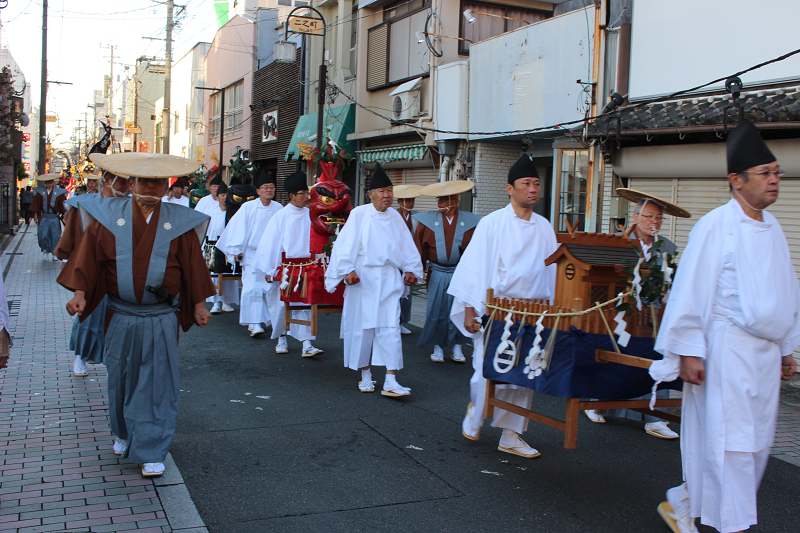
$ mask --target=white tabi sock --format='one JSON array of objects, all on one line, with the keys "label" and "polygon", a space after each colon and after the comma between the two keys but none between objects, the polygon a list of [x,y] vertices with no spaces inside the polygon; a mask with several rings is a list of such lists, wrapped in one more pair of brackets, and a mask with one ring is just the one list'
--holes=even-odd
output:
[{"label": "white tabi sock", "polygon": [[456,344],[453,348],[453,354],[458,355],[463,355],[461,346],[460,344]]},{"label": "white tabi sock", "polygon": [[443,357],[443,351],[442,347],[438,345],[434,345],[434,355],[438,357]]},{"label": "white tabi sock", "polygon": [[385,379],[385,385],[398,385],[396,380],[396,376],[392,374],[386,374]]},{"label": "white tabi sock", "polygon": [[362,370],[362,381],[367,382],[372,381],[372,376],[371,371],[372,370],[368,369],[366,370]]},{"label": "white tabi sock", "polygon": [[311,341],[309,340],[304,340],[303,343],[303,351],[306,351],[312,347]]}]

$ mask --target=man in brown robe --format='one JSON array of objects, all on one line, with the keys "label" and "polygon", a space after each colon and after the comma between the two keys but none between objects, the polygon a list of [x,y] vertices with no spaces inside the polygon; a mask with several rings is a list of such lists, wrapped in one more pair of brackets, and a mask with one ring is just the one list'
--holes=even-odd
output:
[{"label": "man in brown robe", "polygon": [[134,198],[118,198],[79,204],[82,217],[93,218],[57,281],[76,294],[67,305],[68,313],[88,316],[108,294],[108,308],[105,319],[109,394],[109,415],[112,431],[124,444],[123,456],[142,464],[142,474],[147,477],[163,475],[165,459],[176,429],[179,397],[177,341],[179,325],[185,332],[194,324],[204,327],[212,317],[204,307],[204,299],[216,293],[202,253],[199,236],[204,234],[208,216],[162,202],[168,176],[184,175],[197,171],[197,165],[183,158],[161,154],[131,153],[106,156],[102,163],[109,172],[127,175],[140,171],[144,177],[132,177]]},{"label": "man in brown robe", "polygon": [[[55,186],[55,180],[61,176],[58,174],[47,174],[36,177],[38,182],[43,183],[45,187],[38,186],[33,189],[35,196],[30,206],[29,211],[38,225],[37,235],[40,248],[42,252],[42,259],[47,259],[49,254],[53,252],[61,236],[61,226],[60,217],[65,214],[64,202],[67,198],[68,191]],[[57,257],[52,256],[53,260],[58,261]]]},{"label": "man in brown robe", "polygon": [[[71,198],[63,204],[68,212],[64,230],[54,253],[57,258],[66,262],[74,250],[85,228],[78,207],[79,202],[91,201],[97,198],[123,197],[129,192],[128,179],[116,176],[107,172],[102,176],[94,174],[87,177],[87,184],[94,184],[93,191]],[[106,313],[106,302],[104,298],[92,314],[81,321],[77,316],[73,323],[68,348],[75,352],[76,356],[73,366],[73,372],[76,377],[88,376],[87,363],[102,364],[104,360],[105,346],[104,326]],[[97,192],[97,186],[102,178],[103,184],[101,192]],[[115,452],[122,453],[122,447],[117,444]],[[101,154],[91,154],[96,157]]]}]

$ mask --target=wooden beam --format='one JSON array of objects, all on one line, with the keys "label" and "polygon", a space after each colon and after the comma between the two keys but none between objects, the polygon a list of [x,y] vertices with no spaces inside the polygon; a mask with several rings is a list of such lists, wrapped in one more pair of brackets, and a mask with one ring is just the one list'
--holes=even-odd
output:
[{"label": "wooden beam", "polygon": [[615,363],[638,368],[648,369],[653,362],[653,360],[645,358],[623,354],[601,349],[597,349],[595,353],[596,361],[603,363]]}]

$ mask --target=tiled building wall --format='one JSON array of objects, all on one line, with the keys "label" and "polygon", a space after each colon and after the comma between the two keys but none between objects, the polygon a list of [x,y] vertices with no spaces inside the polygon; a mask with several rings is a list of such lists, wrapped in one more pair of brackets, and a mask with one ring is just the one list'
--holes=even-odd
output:
[{"label": "tiled building wall", "polygon": [[473,211],[476,215],[484,216],[507,205],[510,200],[505,189],[509,168],[522,154],[519,140],[509,142],[480,142],[476,143],[474,170],[474,178],[476,189]]}]

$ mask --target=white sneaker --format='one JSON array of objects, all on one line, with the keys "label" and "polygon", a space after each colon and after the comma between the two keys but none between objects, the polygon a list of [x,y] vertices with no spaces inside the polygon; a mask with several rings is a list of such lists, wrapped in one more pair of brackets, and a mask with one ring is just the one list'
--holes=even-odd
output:
[{"label": "white sneaker", "polygon": [[412,333],[410,330],[402,325],[400,325],[400,331],[402,335],[407,335]]},{"label": "white sneaker", "polygon": [[504,429],[499,443],[498,450],[501,451],[527,458],[534,458],[542,455],[538,451],[527,444],[517,433],[510,430]]},{"label": "white sneaker", "polygon": [[685,483],[667,491],[667,501],[663,502],[658,506],[657,510],[659,514],[669,526],[674,533],[698,533],[695,519],[689,516],[690,507],[689,502],[688,493]]},{"label": "white sneaker", "polygon": [[42,258],[43,260],[47,260],[48,258],[48,254],[47,252],[43,252],[42,254]]},{"label": "white sneaker", "polygon": [[116,455],[122,455],[124,452],[127,445],[126,441],[115,437],[113,444],[113,450]]},{"label": "white sneaker", "polygon": [[166,466],[162,463],[144,463],[141,472],[144,477],[157,477],[163,475]]},{"label": "white sneaker", "polygon": [[220,302],[215,302],[212,307],[210,311],[210,314],[217,314],[221,313],[221,306]]},{"label": "white sneaker", "polygon": [[304,343],[303,350],[301,357],[312,357],[324,353],[323,350],[317,348],[310,344],[310,343]]},{"label": "white sneaker", "polygon": [[252,329],[250,330],[250,334],[251,338],[257,337],[265,333],[265,330],[262,328],[260,324],[252,324]]},{"label": "white sneaker", "polygon": [[233,312],[236,310],[231,306],[229,304],[223,303],[222,306],[221,310],[224,312],[228,313]]},{"label": "white sneaker", "polygon": [[88,375],[88,370],[85,363],[81,358],[76,356],[76,359],[73,366],[73,371],[75,376],[80,377],[84,377]]},{"label": "white sneaker", "polygon": [[288,352],[288,342],[286,336],[280,336],[276,345],[276,353],[283,354]]},{"label": "white sneaker", "polygon": [[462,422],[462,435],[467,439],[475,441],[479,439],[480,433],[480,425],[476,429],[474,421],[475,409],[474,404],[469,403],[467,411],[464,419]]},{"label": "white sneaker", "polygon": [[601,415],[595,410],[584,410],[584,414],[589,418],[589,420],[595,423],[605,423],[606,421],[603,415]]},{"label": "white sneaker", "polygon": [[52,254],[51,259],[53,261],[62,261],[56,256],[54,255],[56,254]]},{"label": "white sneaker", "polygon": [[668,427],[668,423],[664,421],[658,421],[660,422],[646,423],[645,428],[647,434],[663,439],[669,440],[679,438],[679,434],[673,431]]}]

